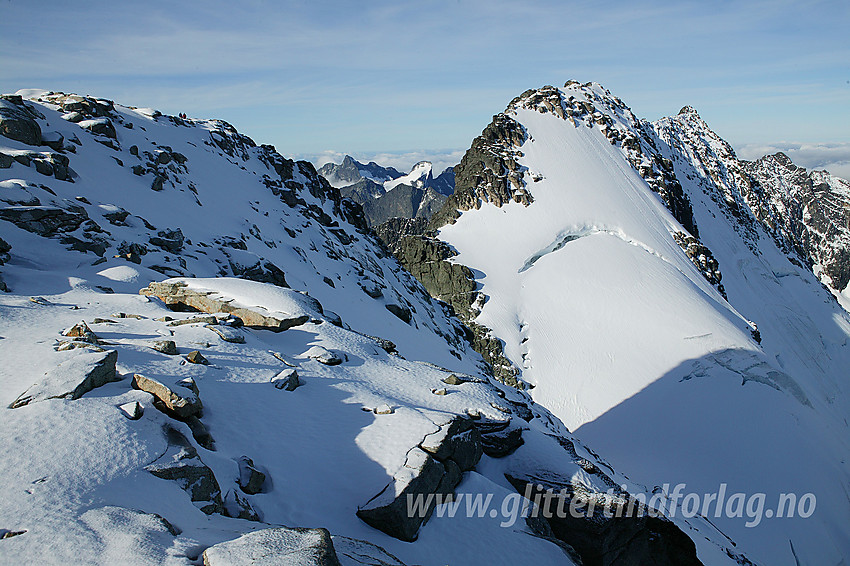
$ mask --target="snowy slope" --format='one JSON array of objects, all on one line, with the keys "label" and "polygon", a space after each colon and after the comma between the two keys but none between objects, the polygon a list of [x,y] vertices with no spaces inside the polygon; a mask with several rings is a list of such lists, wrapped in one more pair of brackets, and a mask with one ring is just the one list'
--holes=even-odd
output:
[{"label": "snowy slope", "polygon": [[[850,318],[808,270],[793,262],[758,222],[741,223],[705,191],[707,173],[697,168],[681,147],[660,140],[651,125],[638,121],[624,104],[599,85],[570,83],[561,90],[530,91],[513,101],[503,116],[518,123],[525,139],[515,149],[527,205],[512,201],[501,207],[488,203],[489,186],[480,188],[478,201],[438,235],[460,253],[452,260],[472,268],[487,299],[476,321],[492,329],[532,390],[532,396],[634,481],[648,487],[684,482],[696,493],[714,493],[722,482],[732,491],[765,492],[770,503],[782,492],[816,493],[818,511],[810,518],[764,520],[757,528],[746,528],[742,519],[712,516],[711,521],[753,561],[766,564],[796,564],[836,564],[850,552],[850,523],[848,450],[846,370],[850,365]],[[673,237],[687,231],[668,210],[692,209],[693,218],[681,213],[719,263],[728,302]],[[757,343],[750,320],[758,326],[762,344]]]},{"label": "snowy slope", "polygon": [[[487,563],[503,559],[516,563],[571,564],[563,548],[534,534],[522,519],[505,529],[501,518],[433,517],[420,531],[418,544],[404,543],[367,525],[355,515],[403,466],[407,453],[456,415],[501,423],[522,422],[529,435],[556,434],[560,426],[545,419],[528,426],[515,415],[528,396],[490,382],[458,323],[372,239],[359,209],[324,182],[308,163],[287,161],[268,146],[258,146],[221,121],[186,120],[103,101],[34,91],[30,103],[10,97],[55,147],[0,137],[0,153],[11,157],[0,179],[0,237],[5,245],[0,272],[10,291],[0,294],[0,451],[0,475],[7,494],[0,506],[0,564],[199,564],[203,549],[247,532],[277,525],[329,528],[334,536],[375,542],[408,564]],[[299,320],[284,332],[232,326],[233,319],[168,310],[161,300],[138,294],[147,284],[170,277],[261,316]],[[180,461],[217,479],[223,502],[207,515],[180,485],[150,472]],[[138,373],[192,399],[193,386],[204,407],[199,422],[158,411],[151,394],[132,387]],[[116,380],[79,394],[60,389],[75,379],[100,349],[117,353]],[[512,493],[499,469],[486,473],[486,462],[466,473],[458,493]],[[237,487],[241,457],[246,456],[268,477],[259,493],[249,494]],[[83,319],[97,336],[86,343],[62,334]],[[300,385],[294,392],[276,387],[274,380],[296,368]],[[549,457],[580,469],[555,441],[548,440]],[[324,365],[319,346],[337,357],[338,365]],[[466,377],[464,383],[450,387],[442,381],[454,373]],[[156,349],[164,339],[175,342],[172,356]],[[45,163],[65,164],[65,174],[47,170]],[[586,484],[602,491],[606,485],[590,477]],[[196,349],[208,363],[189,363]],[[130,421],[137,401],[145,413]],[[347,555],[342,564],[363,564]]]}]

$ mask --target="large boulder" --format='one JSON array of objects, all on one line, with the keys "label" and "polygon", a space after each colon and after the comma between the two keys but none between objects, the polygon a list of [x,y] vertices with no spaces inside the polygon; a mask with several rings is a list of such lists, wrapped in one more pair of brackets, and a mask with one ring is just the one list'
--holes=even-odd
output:
[{"label": "large boulder", "polygon": [[116,373],[117,350],[94,352],[84,349],[75,349],[67,353],[67,358],[53,369],[45,374],[41,380],[30,387],[13,402],[9,407],[14,409],[31,403],[48,399],[77,399],[86,393],[109,382],[120,379]]},{"label": "large boulder", "polygon": [[[463,472],[473,469],[483,454],[481,435],[467,418],[456,416],[449,419],[436,432],[426,436],[422,443],[409,451],[404,465],[382,491],[357,511],[357,516],[371,526],[391,536],[407,542],[416,540],[419,528],[427,521],[436,506],[439,497],[447,501],[461,480]],[[418,507],[418,512],[410,513],[410,505]]]},{"label": "large boulder", "polygon": [[[146,288],[140,290],[139,294],[158,297],[171,309],[177,311],[199,311],[209,313],[229,313],[241,319],[245,326],[276,331],[281,331],[306,323],[311,317],[307,314],[295,314],[291,316],[287,316],[282,313],[265,313],[258,308],[254,309],[241,306],[232,300],[211,291],[191,290],[186,283],[182,281],[169,280],[164,282],[153,282]],[[299,299],[306,301],[311,298],[299,294]]]},{"label": "large boulder", "polygon": [[277,527],[248,533],[236,539],[214,545],[206,549],[203,554],[204,566],[275,566],[284,564],[294,566],[340,566],[330,533],[325,529]]},{"label": "large boulder", "polygon": [[29,145],[38,146],[42,141],[42,134],[41,129],[34,116],[19,97],[8,96],[0,99],[0,135]]},{"label": "large boulder", "polygon": [[155,406],[181,419],[202,415],[203,408],[196,386],[169,387],[158,380],[138,374],[134,374],[132,384],[134,388],[151,393],[155,399]]}]

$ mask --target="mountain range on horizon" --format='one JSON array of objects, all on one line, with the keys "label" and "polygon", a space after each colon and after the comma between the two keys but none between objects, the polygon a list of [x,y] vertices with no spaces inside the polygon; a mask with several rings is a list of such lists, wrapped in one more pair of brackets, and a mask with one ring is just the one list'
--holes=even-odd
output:
[{"label": "mountain range on horizon", "polygon": [[[0,446],[5,499],[0,506],[0,563],[233,565],[271,563],[405,566],[414,564],[761,565],[842,564],[850,554],[850,375],[850,182],[825,172],[799,168],[783,153],[745,161],[690,107],[656,121],[643,120],[602,84],[571,82],[523,91],[486,125],[457,165],[436,174],[428,160],[406,172],[350,157],[321,166],[290,160],[220,120],[197,120],[90,96],[31,90],[0,96]],[[642,514],[517,517],[504,503],[528,496],[538,509],[545,493],[588,506],[638,507]],[[430,496],[423,516],[410,512],[410,498]],[[467,507],[473,499],[493,501],[486,514]],[[776,503],[795,496],[789,510]],[[648,513],[656,499],[664,513]]]}]

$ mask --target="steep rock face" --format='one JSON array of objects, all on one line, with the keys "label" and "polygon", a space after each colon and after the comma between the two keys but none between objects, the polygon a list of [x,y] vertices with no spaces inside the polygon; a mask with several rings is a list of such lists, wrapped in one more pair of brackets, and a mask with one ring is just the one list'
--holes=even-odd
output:
[{"label": "steep rock face", "polygon": [[847,211],[850,200],[850,183],[821,171],[811,171],[795,166],[788,157],[781,153],[764,157],[753,162],[739,160],[730,145],[713,132],[692,107],[685,107],[674,117],[661,119],[651,125],[660,139],[693,168],[692,178],[735,224],[737,232],[754,252],[759,253],[759,225],[791,259],[809,267],[822,282],[837,293],[843,291],[850,280],[850,218]]},{"label": "steep rock face", "polygon": [[446,197],[429,187],[423,188],[402,184],[393,188],[378,198],[369,197],[358,200],[371,226],[377,226],[393,218],[430,218],[446,202]]},{"label": "steep rock face", "polygon": [[[762,197],[762,206],[756,208],[757,217],[765,225],[786,240],[797,254],[806,260],[822,281],[837,292],[845,291],[850,280],[850,183],[821,171],[810,171],[794,165],[786,155],[779,153],[751,162],[743,162],[744,168],[763,190],[751,198]],[[774,213],[764,213],[765,209],[773,209]]]}]

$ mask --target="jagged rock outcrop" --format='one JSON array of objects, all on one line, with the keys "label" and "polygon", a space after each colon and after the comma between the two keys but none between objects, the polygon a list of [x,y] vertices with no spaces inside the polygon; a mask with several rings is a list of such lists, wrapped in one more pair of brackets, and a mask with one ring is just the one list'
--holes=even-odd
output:
[{"label": "jagged rock outcrop", "polygon": [[[701,566],[693,541],[673,523],[659,514],[651,514],[627,493],[620,494],[621,517],[614,508],[612,517],[606,517],[601,508],[607,503],[601,494],[581,493],[568,479],[556,480],[559,475],[550,473],[542,477],[529,476],[517,477],[506,475],[507,479],[519,493],[531,496],[531,501],[541,502],[543,495],[552,494],[553,500],[543,509],[538,509],[535,518],[539,521],[530,523],[543,529],[542,535],[551,535],[564,542],[577,552],[583,564],[587,566],[641,566],[647,564],[663,566]],[[600,508],[597,512],[590,513],[589,508],[591,501]],[[574,500],[577,511],[570,512],[570,505]],[[557,513],[556,509],[565,509],[564,513]],[[643,509],[640,514],[635,509]],[[546,520],[544,525],[539,519]]]},{"label": "jagged rock outcrop", "polygon": [[423,217],[413,218],[391,218],[373,228],[377,236],[381,241],[397,258],[400,251],[399,241],[406,236],[415,236],[424,234],[429,220]]},{"label": "jagged rock outcrop", "polygon": [[0,135],[30,145],[37,146],[41,144],[42,138],[41,128],[36,120],[39,116],[38,112],[29,104],[23,101],[22,97],[17,95],[3,95],[0,99]]},{"label": "jagged rock outcrop", "polygon": [[523,154],[518,149],[526,139],[526,134],[520,124],[505,114],[497,114],[493,120],[473,142],[458,166],[453,169],[455,180],[455,192],[432,218],[428,227],[435,229],[455,221],[461,211],[480,208],[483,202],[488,202],[500,206],[512,201],[527,205],[531,203],[533,198],[525,186],[524,171],[515,160]]},{"label": "jagged rock outcrop", "polygon": [[809,171],[793,164],[784,153],[776,153],[752,162],[742,162],[743,168],[753,180],[747,199],[757,219],[777,237],[784,239],[797,255],[802,258],[829,287],[839,292],[845,290],[850,280],[850,182],[833,176],[824,171]]},{"label": "jagged rock outcrop", "polygon": [[271,566],[283,564],[310,566],[340,566],[330,533],[325,529],[277,527],[251,532],[233,540],[220,543],[207,548],[203,554],[203,566]]},{"label": "jagged rock outcrop", "polygon": [[52,370],[46,373],[40,381],[29,388],[16,399],[9,407],[13,409],[25,406],[31,403],[48,399],[78,399],[88,392],[107,383],[120,379],[116,373],[117,351],[89,351],[85,349],[75,349],[60,363]]},{"label": "jagged rock outcrop", "polygon": [[[479,461],[483,453],[481,435],[468,418],[454,417],[440,426],[438,431],[427,436],[420,444],[409,451],[404,465],[382,491],[357,511],[357,516],[371,526],[403,541],[416,541],[419,528],[428,520],[437,503],[435,496],[450,496],[462,478],[462,473],[472,469]],[[409,499],[414,500],[421,497],[422,512],[412,514],[408,511]]]}]

